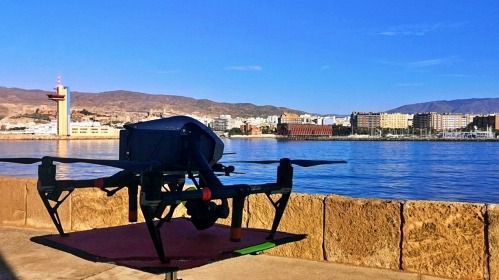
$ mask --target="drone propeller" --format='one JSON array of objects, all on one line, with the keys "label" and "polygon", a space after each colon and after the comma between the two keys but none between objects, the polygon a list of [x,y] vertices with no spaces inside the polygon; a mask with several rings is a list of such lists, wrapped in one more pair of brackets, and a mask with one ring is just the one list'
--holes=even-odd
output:
[{"label": "drone propeller", "polygon": [[[328,160],[290,160],[291,164],[294,164],[303,167],[309,167],[318,165],[331,164],[338,164],[347,163],[346,161],[342,160],[334,160],[336,161]],[[244,163],[268,164],[278,163],[281,161],[277,160],[257,160],[253,161],[237,161],[235,162]]]},{"label": "drone propeller", "polygon": [[42,161],[41,160],[40,158],[0,158],[0,162],[7,162],[23,164],[32,164],[38,162]]},{"label": "drone propeller", "polygon": [[158,166],[159,162],[155,161],[141,162],[121,160],[103,160],[95,159],[73,158],[51,157],[47,156],[42,158],[0,158],[0,162],[7,162],[23,164],[31,164],[45,160],[50,161],[54,161],[62,163],[86,163],[113,167],[131,171],[143,171]]},{"label": "drone propeller", "polygon": [[95,159],[73,158],[49,157],[54,161],[64,163],[86,163],[113,167],[131,171],[141,171],[155,167],[159,166],[159,162],[155,161],[139,162],[135,161],[121,160],[103,160]]}]

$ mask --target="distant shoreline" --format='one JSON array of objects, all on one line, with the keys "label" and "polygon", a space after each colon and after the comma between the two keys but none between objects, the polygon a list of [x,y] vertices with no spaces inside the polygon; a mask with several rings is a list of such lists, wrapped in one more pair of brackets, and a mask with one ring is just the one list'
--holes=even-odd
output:
[{"label": "distant shoreline", "polygon": [[[222,137],[222,139],[234,140],[251,139],[249,140],[270,139],[274,139],[280,141],[384,141],[391,142],[395,141],[412,142],[489,142],[499,142],[498,138],[483,139],[469,138],[462,139],[426,138],[391,138],[369,137],[334,136],[332,137],[294,137],[292,138],[284,136],[271,134],[264,134],[260,135],[234,135],[227,137]],[[69,136],[47,135],[21,134],[0,134],[0,141],[17,140],[119,140],[119,135],[113,136]]]},{"label": "distant shoreline", "polygon": [[24,134],[0,134],[0,141],[5,140],[114,140],[119,139],[119,135],[113,136],[69,136],[47,135]]},{"label": "distant shoreline", "polygon": [[225,139],[232,139],[236,140],[245,139],[274,139],[280,141],[384,141],[391,142],[395,141],[412,142],[432,142],[430,141],[439,142],[499,142],[498,138],[481,139],[473,138],[458,138],[454,139],[446,138],[394,138],[368,137],[360,137],[344,136],[322,137],[317,137],[313,136],[307,137],[290,137],[278,135],[273,135],[269,134],[267,135],[234,135],[229,137],[225,137]]}]

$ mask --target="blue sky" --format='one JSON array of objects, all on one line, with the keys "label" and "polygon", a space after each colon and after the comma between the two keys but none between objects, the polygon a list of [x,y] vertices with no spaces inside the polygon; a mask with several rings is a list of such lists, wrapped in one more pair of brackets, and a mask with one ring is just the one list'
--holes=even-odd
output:
[{"label": "blue sky", "polygon": [[185,1],[25,1],[3,0],[0,4],[0,86],[51,90],[57,75],[62,75],[64,83],[73,90],[93,92],[122,89],[159,94],[171,94],[229,102],[245,102],[283,106],[319,113],[348,113],[352,111],[383,111],[405,104],[429,101],[499,96],[499,2],[495,1],[259,1]]}]

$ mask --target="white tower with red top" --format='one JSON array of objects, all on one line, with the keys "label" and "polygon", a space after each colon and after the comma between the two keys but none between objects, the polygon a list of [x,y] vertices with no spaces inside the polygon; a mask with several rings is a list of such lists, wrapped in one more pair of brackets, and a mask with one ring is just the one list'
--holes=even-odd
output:
[{"label": "white tower with red top", "polygon": [[70,117],[71,111],[70,113],[71,104],[70,91],[68,87],[63,87],[60,75],[57,79],[57,83],[55,89],[55,94],[48,94],[49,99],[57,102],[57,135],[62,136],[69,136],[71,131],[70,128]]}]

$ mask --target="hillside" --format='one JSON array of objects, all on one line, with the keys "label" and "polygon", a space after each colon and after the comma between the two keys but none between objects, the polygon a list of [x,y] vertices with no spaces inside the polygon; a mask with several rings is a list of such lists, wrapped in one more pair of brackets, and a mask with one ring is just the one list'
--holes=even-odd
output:
[{"label": "hillside", "polygon": [[414,114],[420,112],[428,112],[451,113],[467,113],[486,114],[499,112],[499,98],[475,98],[471,99],[462,99],[446,101],[437,101],[405,105],[397,108],[392,109],[386,112],[394,113],[394,112]]},{"label": "hillside", "polygon": [[4,106],[0,105],[0,120],[4,118],[8,113],[8,108],[7,108]]},{"label": "hillside", "polygon": [[[259,116],[278,115],[285,111],[303,114],[304,112],[282,107],[277,107],[268,105],[264,106],[260,106],[249,103],[226,103],[216,102],[205,99],[196,99],[182,96],[151,94],[119,90],[115,91],[96,93],[72,92],[72,105],[74,109],[86,109],[93,112],[105,111],[124,112],[148,112],[152,110],[163,111],[172,114],[192,114],[202,116],[209,116],[214,117],[223,114],[229,114],[235,117],[239,116],[244,117]],[[56,107],[53,102],[47,99],[47,95],[53,92],[38,90],[27,90],[16,88],[10,88],[0,87],[0,104],[3,105],[0,109],[0,117],[7,107],[11,113],[23,106],[35,107],[43,105]]]}]

